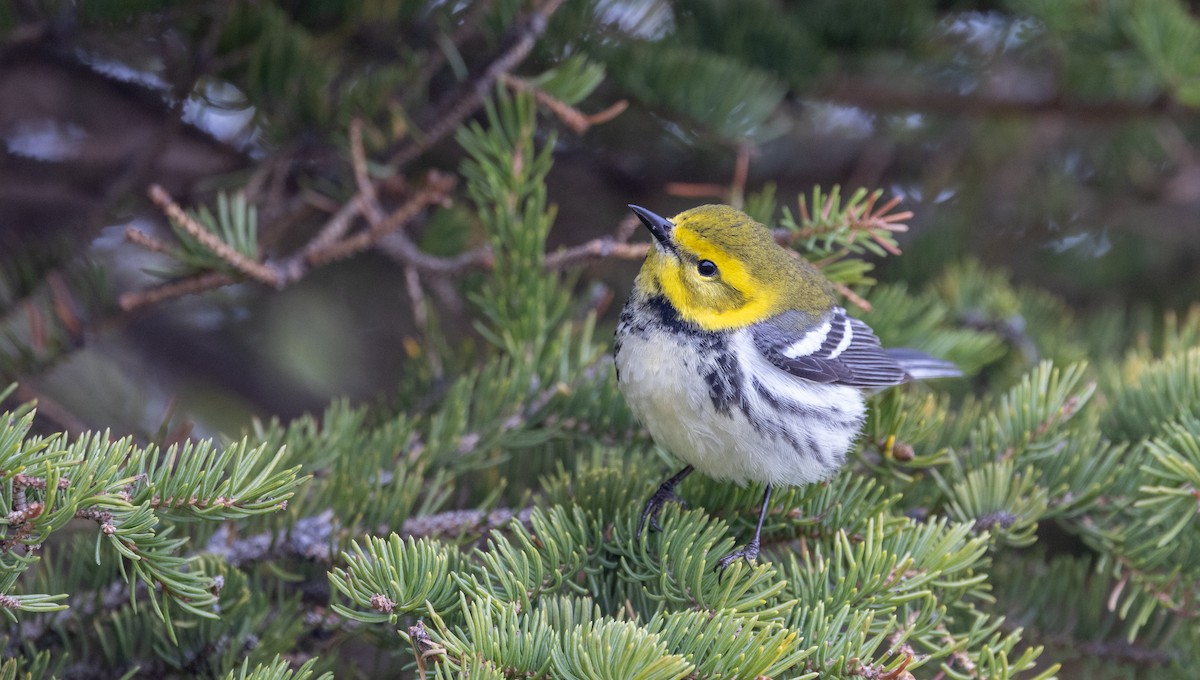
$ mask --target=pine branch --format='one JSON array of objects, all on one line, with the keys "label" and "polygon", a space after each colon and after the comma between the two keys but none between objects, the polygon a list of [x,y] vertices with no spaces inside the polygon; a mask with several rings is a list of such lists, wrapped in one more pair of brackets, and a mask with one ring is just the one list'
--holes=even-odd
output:
[{"label": "pine branch", "polygon": [[177,225],[198,242],[241,274],[266,285],[274,287],[281,285],[281,278],[276,271],[240,253],[193,219],[177,204],[163,188],[157,185],[152,185],[148,192],[152,201]]}]

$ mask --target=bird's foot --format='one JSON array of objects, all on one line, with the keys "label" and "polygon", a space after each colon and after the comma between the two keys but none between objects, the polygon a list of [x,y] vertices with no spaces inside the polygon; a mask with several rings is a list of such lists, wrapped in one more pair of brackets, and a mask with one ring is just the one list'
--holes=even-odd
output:
[{"label": "bird's foot", "polygon": [[668,502],[676,502],[687,508],[686,503],[674,493],[674,488],[693,471],[693,467],[689,465],[661,484],[647,502],[643,509],[635,537],[639,540],[648,518],[653,530],[662,531],[657,518],[664,504]]},{"label": "bird's foot", "polygon": [[637,531],[637,538],[640,538],[647,520],[653,530],[658,531],[662,530],[658,520],[658,515],[665,504],[669,502],[677,502],[686,509],[687,505],[684,500],[674,493],[672,480],[668,480],[661,485],[647,501],[642,512]]},{"label": "bird's foot", "polygon": [[760,541],[758,535],[745,546],[731,552],[719,559],[714,567],[718,574],[718,582],[723,578],[724,572],[730,565],[739,560],[744,559],[747,563],[752,565],[757,559],[760,553]]}]

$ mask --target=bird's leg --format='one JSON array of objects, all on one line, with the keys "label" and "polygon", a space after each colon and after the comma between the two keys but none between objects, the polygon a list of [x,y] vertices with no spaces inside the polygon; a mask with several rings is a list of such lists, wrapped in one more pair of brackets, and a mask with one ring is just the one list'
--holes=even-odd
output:
[{"label": "bird's leg", "polygon": [[674,493],[674,487],[693,471],[693,466],[688,465],[675,475],[663,482],[645,504],[638,526],[636,537],[640,538],[645,524],[648,518],[653,529],[660,531],[662,530],[656,518],[664,504],[671,501],[677,502],[686,507],[686,503]]},{"label": "bird's leg", "polygon": [[748,563],[756,560],[760,551],[760,537],[762,525],[767,512],[772,489],[769,483],[765,490],[757,526],[752,540],[744,547],[733,551],[720,559],[714,568],[719,574],[719,580],[728,566],[739,559],[745,559]]}]

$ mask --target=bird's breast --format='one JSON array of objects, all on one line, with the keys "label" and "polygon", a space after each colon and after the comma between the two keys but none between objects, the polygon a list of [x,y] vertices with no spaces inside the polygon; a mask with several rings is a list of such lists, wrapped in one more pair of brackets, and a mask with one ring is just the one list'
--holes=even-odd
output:
[{"label": "bird's breast", "polygon": [[713,333],[659,322],[653,309],[640,309],[631,303],[622,315],[617,334],[616,364],[620,388],[632,410],[658,444],[711,477],[743,483],[750,481],[787,485],[808,483],[828,477],[841,465],[861,426],[866,409],[861,391],[852,387],[819,384],[800,379],[775,368],[757,352],[747,330]]}]

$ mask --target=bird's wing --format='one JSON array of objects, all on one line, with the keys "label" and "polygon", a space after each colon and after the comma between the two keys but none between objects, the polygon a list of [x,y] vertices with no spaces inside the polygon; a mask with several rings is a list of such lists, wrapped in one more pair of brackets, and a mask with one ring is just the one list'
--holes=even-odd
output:
[{"label": "bird's wing", "polygon": [[832,311],[816,321],[801,312],[789,311],[753,325],[751,331],[756,346],[763,356],[778,368],[797,377],[820,383],[838,384],[868,388],[895,385],[910,379],[905,369],[882,348],[879,340],[865,323],[846,314],[843,308],[835,307]]}]

